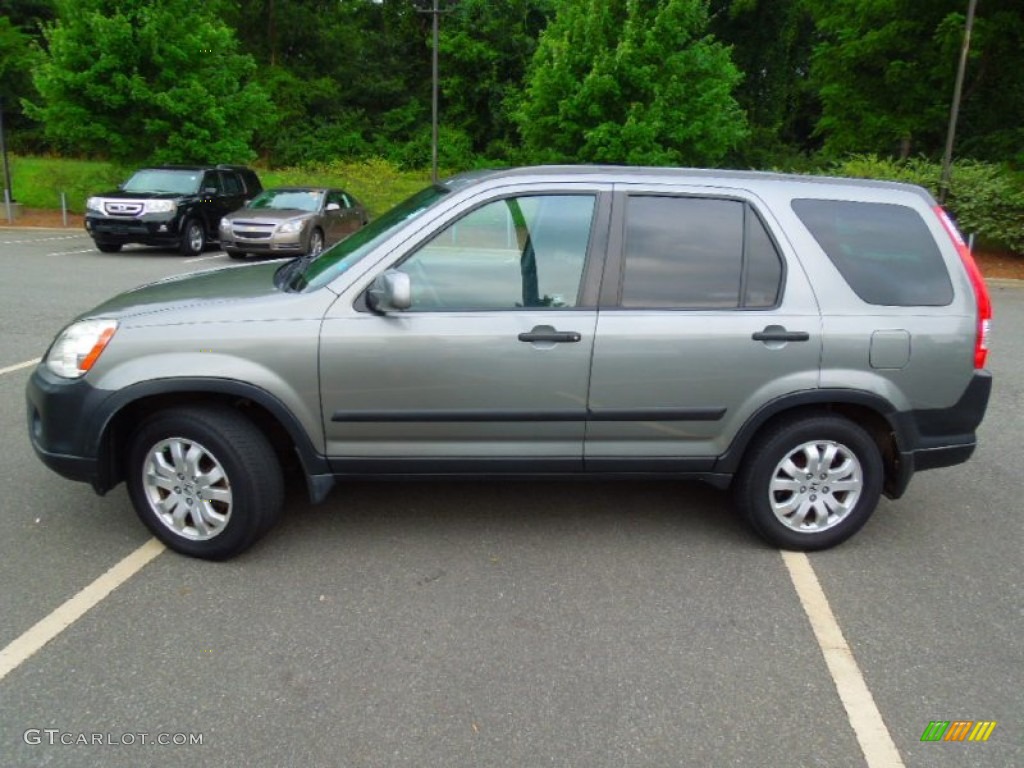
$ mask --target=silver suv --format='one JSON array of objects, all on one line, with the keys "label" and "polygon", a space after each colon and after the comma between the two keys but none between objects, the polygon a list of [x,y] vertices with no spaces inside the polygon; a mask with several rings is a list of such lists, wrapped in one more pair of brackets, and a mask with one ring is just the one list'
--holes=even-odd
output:
[{"label": "silver suv", "polygon": [[970,458],[992,385],[986,364],[991,308],[984,282],[955,227],[924,189],[899,184],[734,172],[589,167],[543,167],[461,175],[420,192],[318,257],[218,270],[165,280],[119,295],[74,321],[55,340],[27,385],[29,434],[37,454],[55,471],[106,492],[124,479],[141,520],[168,546],[187,555],[223,559],[244,550],[269,528],[283,510],[283,464],[298,464],[314,502],[349,477],[485,473],[695,477],[733,491],[736,506],[758,534],[783,549],[811,550],[834,546],[863,527],[882,494],[897,499],[917,470],[954,465]]}]

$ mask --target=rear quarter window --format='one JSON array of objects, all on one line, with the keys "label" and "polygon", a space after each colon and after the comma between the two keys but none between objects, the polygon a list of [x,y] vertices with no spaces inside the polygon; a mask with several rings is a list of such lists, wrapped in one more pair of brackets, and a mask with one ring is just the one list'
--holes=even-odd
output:
[{"label": "rear quarter window", "polygon": [[897,306],[946,306],[953,300],[953,289],[944,260],[930,231],[918,212],[910,207],[894,204],[814,199],[797,199],[792,202],[793,209],[851,288],[863,301],[874,305]]}]

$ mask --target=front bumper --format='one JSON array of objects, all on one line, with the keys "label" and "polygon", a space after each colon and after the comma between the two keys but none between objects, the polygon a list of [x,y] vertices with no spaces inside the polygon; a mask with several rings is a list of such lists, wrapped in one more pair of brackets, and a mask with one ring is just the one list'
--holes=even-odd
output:
[{"label": "front bumper", "polygon": [[26,390],[28,432],[33,449],[46,466],[67,479],[90,483],[99,494],[107,490],[98,453],[99,435],[91,434],[86,415],[99,406],[108,394],[96,389],[81,379],[67,380],[54,375],[40,364],[30,378]]},{"label": "front bumper", "polygon": [[112,217],[93,214],[87,214],[84,220],[85,230],[96,240],[115,242],[130,242],[151,245],[169,245],[176,244],[180,237],[179,222],[175,214],[163,213],[151,213],[136,217]]}]

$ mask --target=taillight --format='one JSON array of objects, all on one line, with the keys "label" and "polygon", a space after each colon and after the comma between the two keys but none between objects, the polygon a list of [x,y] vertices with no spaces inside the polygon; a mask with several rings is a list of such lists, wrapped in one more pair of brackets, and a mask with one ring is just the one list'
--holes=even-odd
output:
[{"label": "taillight", "polygon": [[988,289],[980,270],[961,234],[944,209],[940,206],[935,206],[935,211],[954,244],[968,274],[975,294],[977,309],[977,327],[974,351],[974,368],[979,369],[984,367],[989,349],[992,314],[992,307]]}]

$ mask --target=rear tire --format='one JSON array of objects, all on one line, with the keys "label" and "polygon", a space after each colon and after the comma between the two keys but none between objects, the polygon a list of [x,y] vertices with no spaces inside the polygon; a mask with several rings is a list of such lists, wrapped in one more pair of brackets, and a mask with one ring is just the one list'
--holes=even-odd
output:
[{"label": "rear tire", "polygon": [[877,506],[883,485],[884,468],[878,446],[865,430],[847,419],[834,416],[813,416],[779,424],[763,434],[750,447],[734,488],[734,506],[757,533],[768,542],[783,549],[805,551],[826,549],[846,540],[863,527]]},{"label": "rear tire", "polygon": [[237,555],[253,544],[276,522],[282,512],[284,496],[282,471],[273,448],[262,432],[241,414],[223,407],[195,406],[160,411],[143,422],[131,440],[126,471],[129,495],[141,520],[160,541],[183,555],[219,561]]}]

